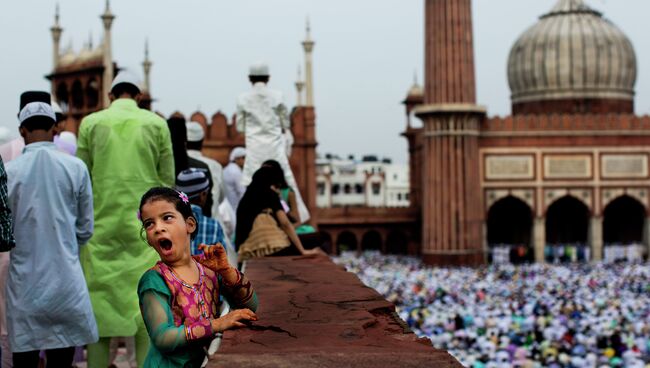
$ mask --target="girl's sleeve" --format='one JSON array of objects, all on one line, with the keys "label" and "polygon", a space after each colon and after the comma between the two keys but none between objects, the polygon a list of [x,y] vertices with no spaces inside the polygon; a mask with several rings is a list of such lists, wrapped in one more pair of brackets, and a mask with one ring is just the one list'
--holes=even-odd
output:
[{"label": "girl's sleeve", "polygon": [[188,341],[197,340],[206,337],[210,337],[214,335],[209,318],[190,324],[177,327],[174,322],[172,311],[170,305],[171,294],[163,279],[156,271],[150,270],[141,278],[138,288],[138,292],[141,312],[149,335],[152,343],[160,352],[170,352],[180,347],[186,346]]},{"label": "girl's sleeve", "polygon": [[247,308],[253,311],[256,311],[258,307],[258,301],[257,296],[249,280],[240,272],[236,269],[238,276],[237,282],[231,285],[227,283],[219,276],[220,288],[233,309],[240,309]]}]

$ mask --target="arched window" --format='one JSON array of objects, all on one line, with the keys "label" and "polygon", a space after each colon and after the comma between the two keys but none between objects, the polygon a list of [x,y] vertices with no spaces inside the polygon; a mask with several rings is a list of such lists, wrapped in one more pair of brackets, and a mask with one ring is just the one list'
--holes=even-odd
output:
[{"label": "arched window", "polygon": [[532,212],[531,208],[521,200],[512,196],[508,196],[494,203],[489,209],[487,219],[487,235],[488,245],[492,248],[503,248],[508,250],[507,259],[514,263],[520,263],[534,261],[534,253],[531,246]]},{"label": "arched window", "polygon": [[84,106],[84,97],[82,85],[80,81],[79,80],[75,80],[72,86],[71,92],[72,102],[72,107],[75,109],[82,109]]},{"label": "arched window", "polygon": [[382,239],[380,234],[376,231],[372,230],[367,232],[363,235],[361,244],[362,250],[382,250]]},{"label": "arched window", "polygon": [[90,108],[94,108],[98,106],[99,100],[98,82],[94,79],[92,79],[87,83],[86,88],[86,95],[87,107]]}]

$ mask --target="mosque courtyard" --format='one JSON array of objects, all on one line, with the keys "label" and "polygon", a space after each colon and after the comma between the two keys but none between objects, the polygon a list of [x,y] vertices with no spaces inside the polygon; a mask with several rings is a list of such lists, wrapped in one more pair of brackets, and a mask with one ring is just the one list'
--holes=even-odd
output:
[{"label": "mosque courtyard", "polygon": [[429,337],[435,347],[447,350],[465,366],[474,367],[650,367],[650,269],[646,262],[528,264],[516,266],[507,264],[473,268],[433,268],[423,265],[419,259],[411,257],[382,255],[377,252],[368,252],[358,255],[348,252],[334,259],[396,305],[399,314],[417,335]]}]

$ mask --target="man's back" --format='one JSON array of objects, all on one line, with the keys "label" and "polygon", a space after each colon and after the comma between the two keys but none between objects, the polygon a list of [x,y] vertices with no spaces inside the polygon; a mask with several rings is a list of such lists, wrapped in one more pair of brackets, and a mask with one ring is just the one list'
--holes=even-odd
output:
[{"label": "man's back", "polygon": [[[14,218],[14,231],[23,246],[12,253],[12,258],[30,255],[21,253],[25,243],[37,243],[42,242],[60,245],[60,250],[49,246],[47,251],[60,252],[59,256],[67,255],[77,257],[78,247],[89,240],[93,231],[92,197],[85,197],[92,194],[89,175],[83,162],[77,158],[58,151],[52,142],[41,142],[27,145],[24,154],[7,164],[8,192]],[[79,218],[80,214],[86,218]],[[79,210],[86,209],[85,213]]]},{"label": "man's back", "polygon": [[24,154],[7,164],[8,192],[13,215],[16,247],[11,253],[9,280],[7,284],[7,316],[13,347],[20,351],[36,350],[63,341],[73,346],[93,342],[97,337],[97,330],[79,258],[79,249],[93,234],[93,212],[92,191],[89,174],[81,160],[58,151],[53,142],[40,142],[27,145]]},{"label": "man's back", "polygon": [[83,120],[80,129],[77,155],[88,165],[94,182],[105,182],[142,181],[151,183],[162,182],[170,186],[174,183],[173,170],[173,161],[169,131],[164,120],[155,114],[138,108],[134,100],[126,99],[118,99],[112,103],[110,108],[101,111],[90,115]]},{"label": "man's back", "polygon": [[283,128],[288,128],[288,122],[286,118],[286,108],[283,104],[281,92],[270,89],[263,83],[256,83],[251,90],[243,93],[238,97],[237,116],[237,126],[240,131],[245,131],[247,138],[251,136],[263,135],[281,138]]},{"label": "man's back", "polygon": [[136,324],[139,313],[137,295],[128,289],[134,288],[142,274],[156,262],[158,256],[140,237],[141,224],[136,217],[139,200],[148,189],[155,186],[172,186],[174,182],[174,166],[169,131],[164,120],[151,112],[139,109],[133,99],[117,99],[106,109],[90,115],[83,120],[80,128],[77,154],[88,166],[93,183],[96,232],[81,254],[81,258],[98,324],[100,336],[132,336],[136,330]]},{"label": "man's back", "polygon": [[242,174],[242,170],[236,163],[232,162],[225,167],[224,172],[224,184],[226,197],[235,212],[243,195],[245,191],[245,187],[241,184]]}]

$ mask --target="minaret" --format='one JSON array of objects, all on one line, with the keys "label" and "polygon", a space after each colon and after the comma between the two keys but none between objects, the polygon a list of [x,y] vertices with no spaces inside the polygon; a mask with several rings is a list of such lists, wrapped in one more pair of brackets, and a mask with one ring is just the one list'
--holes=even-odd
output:
[{"label": "minaret", "polygon": [[295,106],[299,107],[303,106],[302,97],[302,91],[305,85],[304,81],[302,79],[300,66],[298,66],[298,70],[297,79],[295,83],[296,90],[297,94],[297,105]]},{"label": "minaret", "polygon": [[310,29],[310,24],[309,19],[307,19],[306,28],[306,39],[302,43],[305,54],[305,78],[306,100],[306,107],[314,107],[313,90],[312,62],[312,53],[315,42],[311,40]]},{"label": "minaret", "polygon": [[102,99],[104,108],[108,107],[110,103],[108,97],[110,90],[110,86],[114,77],[113,63],[112,58],[111,33],[111,27],[115,17],[111,12],[110,7],[109,0],[106,0],[106,5],[105,12],[100,16],[103,22],[104,30],[103,55],[103,60],[104,72],[102,84]]},{"label": "minaret", "polygon": [[479,126],[485,115],[485,109],[476,105],[472,29],[471,0],[425,0],[425,89],[424,104],[416,109],[416,115],[423,121],[422,142],[422,256],[425,263],[437,265],[478,265],[486,262],[483,246],[483,213],[479,171],[479,157],[478,146]]},{"label": "minaret", "polygon": [[149,39],[145,40],[145,56],[144,60],[142,64],[144,73],[144,91],[142,92],[150,93],[150,72],[152,64],[152,63],[149,59],[149,51],[148,40]]},{"label": "minaret", "polygon": [[59,6],[57,2],[55,13],[55,20],[54,25],[50,28],[52,36],[53,42],[53,71],[57,68],[59,62],[60,54],[60,40],[63,29],[60,26],[59,20],[60,18],[59,10]]}]

